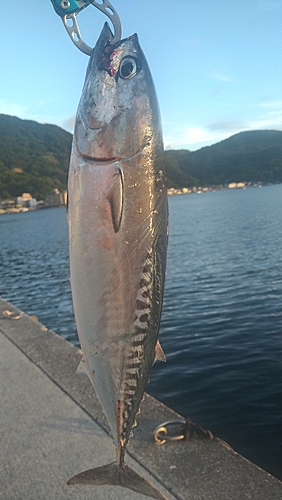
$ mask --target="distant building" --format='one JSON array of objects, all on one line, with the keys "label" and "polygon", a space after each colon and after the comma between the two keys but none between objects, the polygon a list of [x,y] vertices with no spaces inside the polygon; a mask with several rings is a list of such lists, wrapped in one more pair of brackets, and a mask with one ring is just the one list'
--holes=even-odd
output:
[{"label": "distant building", "polygon": [[8,207],[8,209],[15,206],[15,200],[13,199],[7,199],[2,201],[1,200],[0,205],[2,209],[7,209]]},{"label": "distant building", "polygon": [[56,187],[54,190],[46,194],[45,206],[52,207],[56,207],[60,206],[68,204],[67,203],[67,191],[63,191],[62,194]]},{"label": "distant building", "polygon": [[168,196],[179,194],[184,194],[191,193],[191,190],[185,187],[180,189],[173,188],[169,188],[167,191]]},{"label": "distant building", "polygon": [[228,186],[229,189],[241,188],[245,188],[246,187],[246,183],[245,182],[241,182],[237,183],[233,182],[231,183],[229,183]]},{"label": "distant building", "polygon": [[19,207],[31,208],[35,208],[37,204],[37,201],[34,197],[33,199],[30,193],[23,193],[22,195],[17,197],[16,200],[16,205]]},{"label": "distant building", "polygon": [[19,205],[24,206],[26,202],[32,199],[32,197],[30,193],[22,193],[22,195],[17,197],[16,200],[16,204]]}]

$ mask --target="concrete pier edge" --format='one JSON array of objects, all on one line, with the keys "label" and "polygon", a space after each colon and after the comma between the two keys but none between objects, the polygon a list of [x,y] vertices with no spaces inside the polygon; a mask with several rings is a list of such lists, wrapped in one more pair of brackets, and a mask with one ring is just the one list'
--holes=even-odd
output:
[{"label": "concrete pier edge", "polygon": [[[261,500],[282,500],[282,482],[275,478],[234,451],[230,446],[218,439],[201,439],[197,437],[163,445],[157,445],[153,438],[153,432],[156,426],[166,421],[183,418],[171,409],[147,394],[145,400],[141,405],[141,412],[137,419],[138,423],[128,447],[128,453],[132,459],[151,474],[163,487],[162,491],[171,499],[188,500],[238,500],[250,499]],[[76,369],[82,356],[80,350],[0,297],[0,337],[5,338],[6,346],[13,346],[24,355],[26,360],[40,369],[43,376],[49,379],[48,383],[57,386],[57,393],[66,396],[95,423],[100,427],[104,436],[108,438],[109,428],[93,389],[87,377],[76,375]],[[0,498],[5,500],[33,498],[30,493],[28,497],[17,482],[17,446],[13,447],[12,434],[8,445],[10,470],[9,494],[0,490]],[[8,410],[12,413],[7,416],[7,408],[1,404],[0,409],[0,416],[5,422],[5,440],[10,426],[12,430],[14,416],[11,405]],[[3,390],[7,401],[14,388],[11,377]],[[101,498],[138,498],[137,494],[119,497],[115,492]],[[62,490],[61,497],[56,493],[55,498],[72,498],[72,494]],[[45,493],[37,499],[53,498],[51,491]],[[0,448],[0,462],[6,463],[7,456],[3,456]],[[6,480],[0,473],[0,482],[4,485]],[[17,433],[19,440],[21,433],[21,421]],[[16,351],[11,349],[10,360]],[[76,429],[77,433],[84,433],[83,429]],[[17,493],[13,496],[13,482]],[[88,498],[88,493],[78,498]],[[0,374],[4,372],[0,362]],[[71,442],[69,456],[71,461]],[[93,463],[89,463],[89,468],[93,467]],[[38,459],[34,455],[34,463]],[[48,425],[48,415],[45,423]]]}]

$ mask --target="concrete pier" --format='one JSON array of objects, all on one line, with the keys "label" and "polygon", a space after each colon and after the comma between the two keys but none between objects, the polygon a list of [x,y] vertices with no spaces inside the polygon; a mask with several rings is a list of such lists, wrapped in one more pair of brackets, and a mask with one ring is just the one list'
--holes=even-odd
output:
[{"label": "concrete pier", "polygon": [[[112,499],[137,500],[147,498],[133,492],[116,487],[66,486],[66,481],[77,472],[114,461],[115,451],[106,421],[88,378],[75,374],[82,353],[75,347],[1,298],[0,300],[0,499],[7,500],[87,500]],[[156,444],[153,438],[153,431],[157,425],[168,420],[182,418],[172,410],[147,394],[142,404],[137,426],[128,447],[127,462],[132,468],[155,484],[170,500],[177,499],[182,500],[282,500],[282,483],[238,454],[225,443],[216,438],[204,439],[195,436],[183,441],[167,443],[161,446]]]}]

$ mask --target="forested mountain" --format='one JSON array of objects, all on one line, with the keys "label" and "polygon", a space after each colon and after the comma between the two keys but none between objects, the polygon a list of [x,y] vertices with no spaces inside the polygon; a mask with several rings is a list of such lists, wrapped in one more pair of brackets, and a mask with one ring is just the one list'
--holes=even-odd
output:
[{"label": "forested mountain", "polygon": [[242,132],[212,146],[206,147],[194,152],[183,150],[170,150],[166,152],[166,164],[169,181],[169,187],[196,186],[202,186],[223,185],[232,182],[261,182],[263,183],[282,182],[282,132],[278,131],[264,130],[266,131],[258,131]]},{"label": "forested mountain", "polygon": [[60,189],[66,189],[67,176],[72,135],[57,126],[42,124],[28,120],[22,120],[18,118],[5,115],[0,115],[0,199],[15,197],[25,192],[29,192],[38,199],[44,199],[47,192],[52,190],[56,187]]},{"label": "forested mountain", "polygon": [[[165,162],[168,178],[168,187],[218,186],[233,182],[282,182],[282,132],[265,130],[239,133],[217,144],[193,152],[186,150],[170,150],[165,152]],[[43,125],[33,121],[21,119],[5,115],[0,115],[0,199],[15,197],[25,192],[29,192],[38,199],[45,199],[46,193],[56,187],[61,190],[66,188],[70,152],[72,138],[71,134],[54,125]]]}]

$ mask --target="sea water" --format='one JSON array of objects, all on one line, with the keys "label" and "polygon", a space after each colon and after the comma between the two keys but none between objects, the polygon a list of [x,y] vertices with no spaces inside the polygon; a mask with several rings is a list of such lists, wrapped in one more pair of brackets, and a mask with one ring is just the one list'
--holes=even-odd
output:
[{"label": "sea water", "polygon": [[[167,363],[155,363],[147,391],[186,417],[207,428],[245,456],[282,480],[282,185],[242,190],[228,190],[169,197],[170,231],[166,284],[160,338],[167,357]],[[69,278],[68,235],[65,209],[50,209],[16,214],[0,215],[0,295],[27,313],[36,315],[42,323],[78,346],[78,342],[73,314]]]}]

